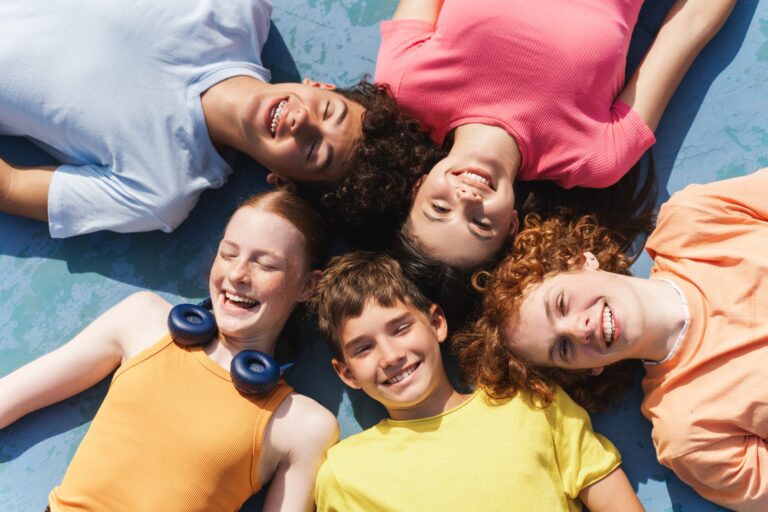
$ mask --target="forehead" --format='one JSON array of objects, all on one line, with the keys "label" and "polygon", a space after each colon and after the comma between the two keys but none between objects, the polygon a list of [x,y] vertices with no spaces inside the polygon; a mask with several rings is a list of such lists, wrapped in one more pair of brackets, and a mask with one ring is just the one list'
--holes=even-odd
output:
[{"label": "forehead", "polygon": [[235,212],[226,228],[222,242],[229,242],[245,248],[253,248],[266,247],[272,250],[290,254],[303,244],[304,238],[301,232],[289,221],[280,215],[254,207],[243,207]]},{"label": "forehead", "polygon": [[369,298],[363,307],[359,316],[355,317],[347,317],[341,320],[341,324],[339,329],[341,340],[345,341],[356,337],[367,332],[375,332],[384,328],[389,321],[404,314],[413,313],[414,308],[405,304],[401,300],[396,300],[392,305],[388,306],[381,305],[375,298]]}]

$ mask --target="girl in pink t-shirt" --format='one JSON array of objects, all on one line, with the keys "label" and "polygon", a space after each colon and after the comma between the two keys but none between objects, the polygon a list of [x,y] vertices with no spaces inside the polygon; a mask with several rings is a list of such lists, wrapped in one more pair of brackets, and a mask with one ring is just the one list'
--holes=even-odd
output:
[{"label": "girl in pink t-shirt", "polygon": [[392,20],[382,23],[382,43],[377,62],[376,81],[387,84],[401,108],[418,119],[436,142],[451,150],[418,184],[404,234],[417,249],[441,261],[464,268],[477,266],[495,254],[518,228],[513,189],[514,180],[551,180],[563,187],[607,187],[623,176],[655,141],[653,133],[672,94],[699,51],[720,28],[736,0],[678,0],[667,15],[652,46],[630,81],[624,85],[626,54],[642,0],[485,0],[477,3],[458,0],[401,0]]}]

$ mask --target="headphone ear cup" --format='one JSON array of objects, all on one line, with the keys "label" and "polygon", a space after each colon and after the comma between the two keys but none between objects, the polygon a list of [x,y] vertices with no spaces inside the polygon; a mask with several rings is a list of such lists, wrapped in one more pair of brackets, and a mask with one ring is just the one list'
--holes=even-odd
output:
[{"label": "headphone ear cup", "polygon": [[235,386],[239,392],[245,395],[262,395],[271,391],[277,384],[281,376],[280,367],[272,357],[262,352],[254,350],[243,350],[233,358],[230,369],[230,375]]},{"label": "headphone ear cup", "polygon": [[216,323],[212,314],[206,309],[200,306],[192,304],[181,304],[172,308],[168,317],[168,328],[172,337],[177,344],[184,346],[195,346],[207,344],[216,335],[217,331]]}]

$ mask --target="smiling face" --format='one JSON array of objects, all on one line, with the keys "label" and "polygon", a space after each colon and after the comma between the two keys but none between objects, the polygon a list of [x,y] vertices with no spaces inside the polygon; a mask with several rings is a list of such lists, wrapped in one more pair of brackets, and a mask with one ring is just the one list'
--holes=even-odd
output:
[{"label": "smiling face", "polygon": [[503,333],[511,346],[528,360],[536,365],[569,369],[600,368],[625,359],[641,358],[641,353],[651,343],[653,329],[647,324],[644,306],[636,286],[637,278],[591,269],[562,273],[547,278],[541,283],[531,285],[520,308],[518,320],[507,325]]},{"label": "smiling face", "polygon": [[518,224],[517,213],[514,208],[514,197],[513,182],[501,166],[492,159],[474,158],[469,159],[451,154],[437,164],[418,186],[408,219],[410,233],[417,245],[428,254],[436,259],[467,268],[473,267],[493,257],[517,230]]},{"label": "smiling face", "polygon": [[352,155],[354,148],[362,133],[361,127],[364,108],[357,103],[349,100],[334,91],[332,85],[305,80],[302,84],[289,83],[273,84],[257,89],[246,102],[242,111],[243,132],[248,142],[246,152],[282,179],[290,181],[337,181],[346,171],[346,164]]},{"label": "smiling face", "polygon": [[398,300],[392,307],[381,306],[374,301],[368,301],[359,317],[346,319],[340,330],[340,340],[344,361],[333,360],[334,368],[345,383],[353,388],[360,389],[387,408],[392,418],[425,417],[433,415],[436,405],[432,402],[453,391],[443,368],[439,345],[447,337],[447,325],[444,317],[438,306],[432,306],[429,317],[411,305],[407,306]]},{"label": "smiling face", "polygon": [[281,216],[253,207],[242,207],[233,216],[228,224],[211,269],[209,285],[214,313],[220,333],[226,337],[245,342],[258,339],[275,340],[296,304],[307,299],[312,290],[316,277],[312,271],[308,270],[303,235],[291,223]]}]

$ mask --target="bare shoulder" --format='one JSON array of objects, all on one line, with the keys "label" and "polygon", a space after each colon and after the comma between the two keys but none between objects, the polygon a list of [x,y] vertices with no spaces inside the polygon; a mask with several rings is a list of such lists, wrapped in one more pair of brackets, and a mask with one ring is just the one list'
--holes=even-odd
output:
[{"label": "bare shoulder", "polygon": [[285,398],[275,412],[272,419],[270,428],[273,445],[278,451],[285,453],[291,453],[295,456],[300,452],[310,455],[323,453],[338,440],[338,424],[334,415],[327,409],[311,398],[294,392]]},{"label": "bare shoulder", "polygon": [[157,294],[146,291],[141,291],[130,295],[111,309],[107,314],[111,315],[113,319],[112,323],[116,326],[121,344],[126,358],[132,357],[148,347],[167,333],[167,316],[172,307],[170,303]]}]

